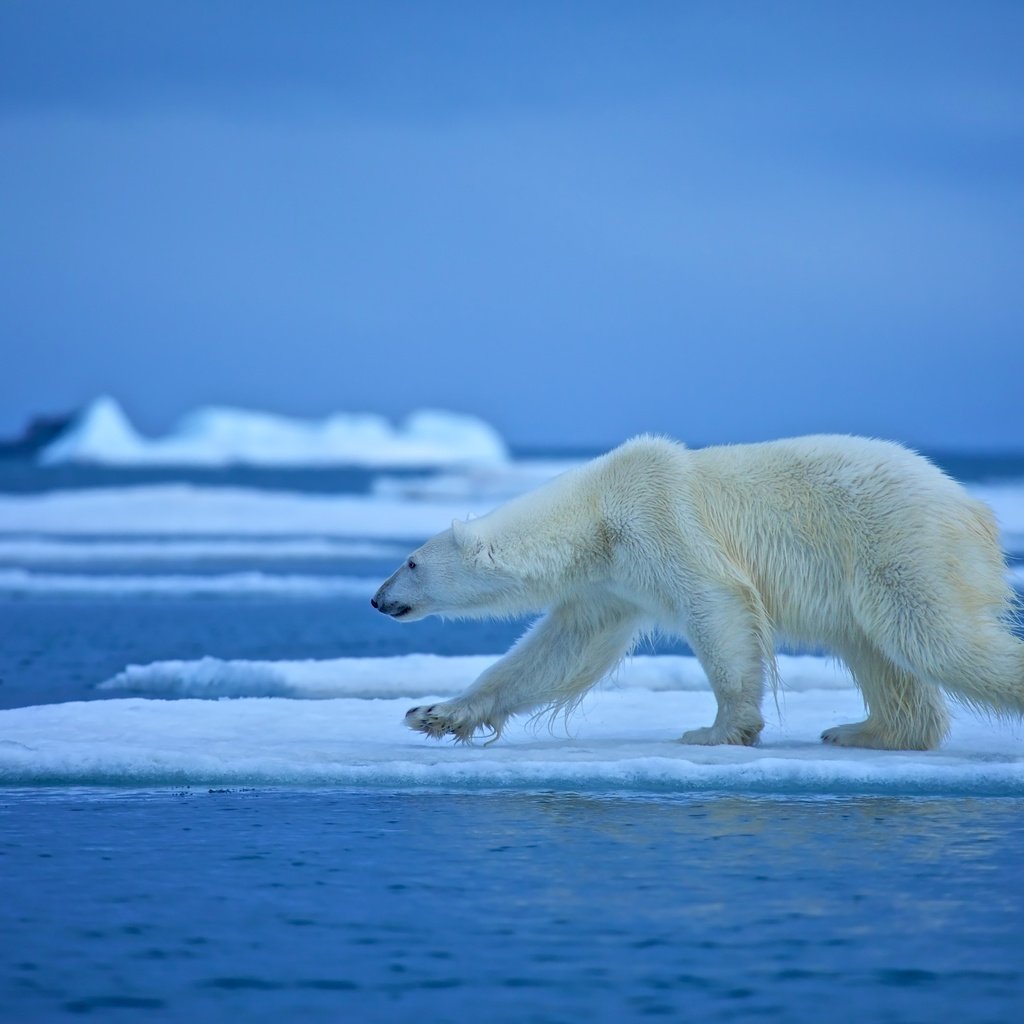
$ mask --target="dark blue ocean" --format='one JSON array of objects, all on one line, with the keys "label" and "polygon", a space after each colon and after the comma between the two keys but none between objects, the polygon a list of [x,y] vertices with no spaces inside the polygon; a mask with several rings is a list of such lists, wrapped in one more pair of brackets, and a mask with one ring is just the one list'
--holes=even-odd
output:
[{"label": "dark blue ocean", "polygon": [[[615,1022],[637,1020],[935,1022],[1003,1024],[1024,1019],[1024,795],[981,796],[965,784],[925,796],[875,782],[862,792],[716,791],[607,785],[379,786],[203,784],[201,771],[190,783],[89,785],[22,773],[0,781],[0,1021],[226,1021]],[[363,596],[317,591],[316,580],[384,578],[403,542],[327,555],[306,548],[310,533],[233,533],[228,546],[222,529],[79,531],[45,505],[21,506],[26,498],[68,503],[76,492],[189,483],[199,491],[225,488],[307,495],[373,495],[376,474],[360,471],[138,471],[37,467],[0,462],[0,513],[20,525],[0,531],[0,746],[29,763],[35,742],[4,710],[66,704],[72,743],[74,709],[116,697],[96,687],[129,665],[210,657],[262,661],[379,657],[403,653],[490,654],[506,649],[525,624],[424,622],[402,628],[373,612]],[[945,457],[949,470],[967,482],[1024,487],[1024,457]],[[274,589],[281,575],[302,580],[296,592]],[[1024,552],[1010,548],[1011,567],[1020,567]]]}]

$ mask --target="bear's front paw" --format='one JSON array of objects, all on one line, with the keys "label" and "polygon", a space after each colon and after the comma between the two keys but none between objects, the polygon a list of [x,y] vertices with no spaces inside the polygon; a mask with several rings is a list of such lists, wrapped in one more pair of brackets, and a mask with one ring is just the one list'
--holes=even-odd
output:
[{"label": "bear's front paw", "polygon": [[453,701],[425,706],[418,706],[411,709],[406,713],[405,724],[410,728],[437,739],[450,735],[460,742],[470,742],[477,729],[482,727],[490,728],[494,735],[491,739],[496,739],[500,733],[500,726],[474,714],[464,705]]}]

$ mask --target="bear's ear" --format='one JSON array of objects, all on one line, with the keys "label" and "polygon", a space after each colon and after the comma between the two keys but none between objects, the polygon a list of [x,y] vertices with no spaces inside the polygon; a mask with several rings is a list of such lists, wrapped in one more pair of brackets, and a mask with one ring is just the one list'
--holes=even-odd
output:
[{"label": "bear's ear", "polygon": [[468,522],[456,519],[452,521],[451,528],[456,549],[467,555],[475,556],[479,554],[484,545],[481,538]]},{"label": "bear's ear", "polygon": [[493,544],[485,540],[467,521],[453,520],[451,528],[456,549],[460,551],[469,558],[484,565],[498,568],[498,561]]},{"label": "bear's ear", "polygon": [[466,549],[469,545],[471,537],[468,527],[468,523],[457,519],[453,519],[451,526],[453,537],[456,547],[461,550]]}]

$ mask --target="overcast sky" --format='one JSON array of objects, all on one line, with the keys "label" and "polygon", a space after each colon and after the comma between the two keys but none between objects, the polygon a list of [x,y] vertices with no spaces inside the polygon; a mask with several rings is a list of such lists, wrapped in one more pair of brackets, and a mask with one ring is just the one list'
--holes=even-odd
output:
[{"label": "overcast sky", "polygon": [[231,404],[315,417],[337,409],[401,414],[423,405],[478,413],[519,444],[605,445],[647,429],[702,444],[822,431],[872,433],[926,446],[1024,448],[1024,3],[521,2],[209,2],[0,0],[0,431],[13,434],[31,413],[64,411],[103,391],[117,396],[140,427],[159,431],[196,404]]}]

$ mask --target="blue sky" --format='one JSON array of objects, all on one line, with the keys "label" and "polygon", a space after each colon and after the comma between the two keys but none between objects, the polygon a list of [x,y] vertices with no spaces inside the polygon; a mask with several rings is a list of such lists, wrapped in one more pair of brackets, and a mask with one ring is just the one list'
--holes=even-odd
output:
[{"label": "blue sky", "polygon": [[0,354],[0,430],[13,434],[30,413],[66,410],[103,391],[116,395],[141,427],[159,431],[196,404],[224,403],[313,416],[344,409],[401,414],[424,405],[479,413],[520,444],[605,445],[647,429],[698,443],[749,440],[814,431],[865,432],[932,447],[1024,447],[1024,5],[1016,3],[247,3],[0,0]]}]

